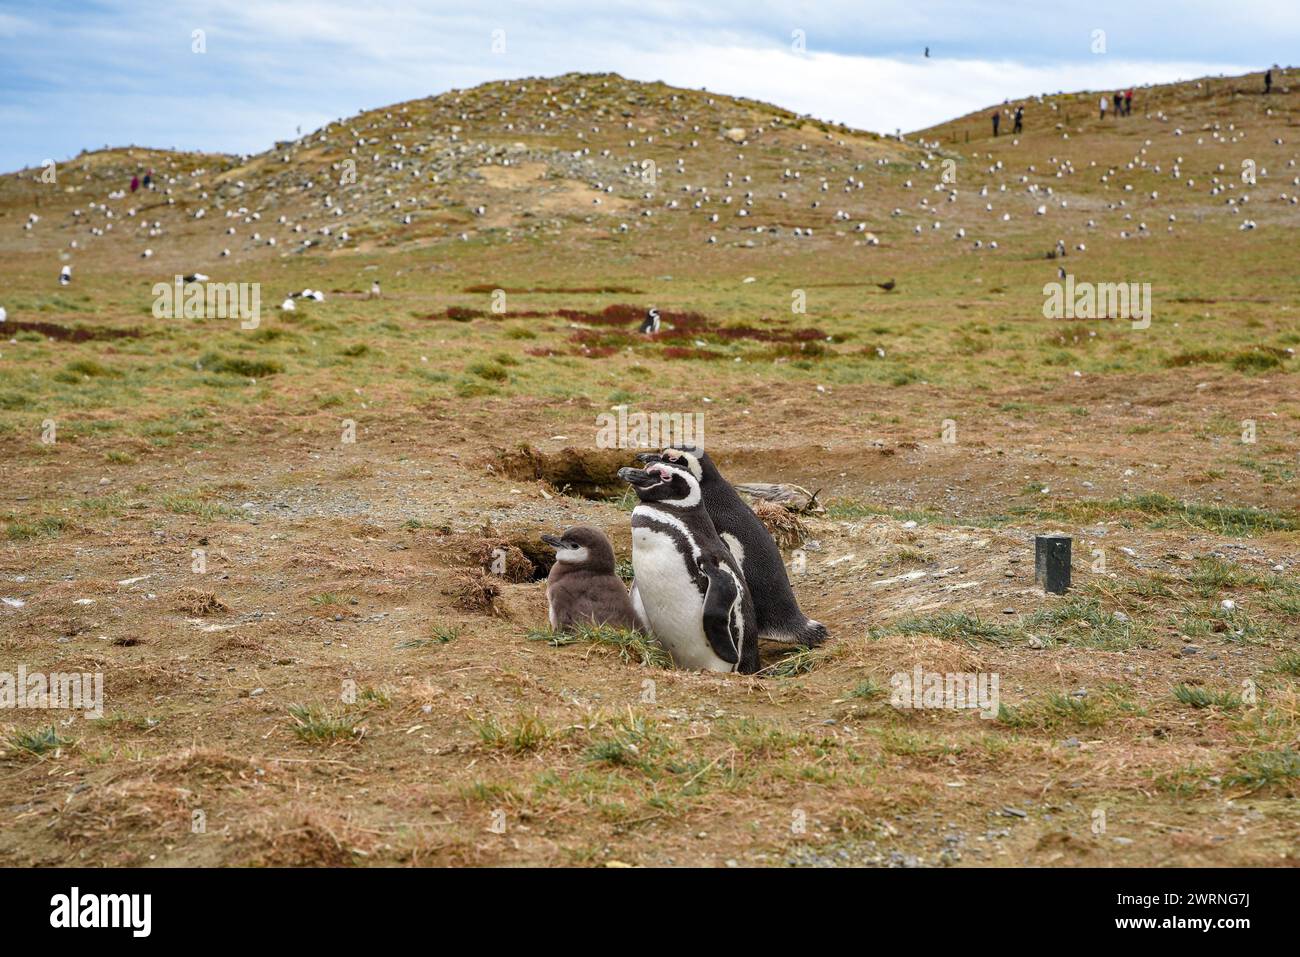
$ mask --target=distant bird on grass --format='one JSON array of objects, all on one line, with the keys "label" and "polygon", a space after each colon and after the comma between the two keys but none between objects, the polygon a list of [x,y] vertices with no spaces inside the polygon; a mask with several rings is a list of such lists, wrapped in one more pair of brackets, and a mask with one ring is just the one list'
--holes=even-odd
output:
[{"label": "distant bird on grass", "polygon": [[64,265],[61,270],[59,278],[60,285],[69,285],[71,281],[71,265]]},{"label": "distant bird on grass", "polygon": [[655,307],[651,307],[648,311],[646,316],[639,329],[640,333],[649,335],[658,333],[660,329],[661,320],[659,312]]},{"label": "distant bird on grass", "polygon": [[875,283],[878,287],[886,292],[892,292],[896,287],[896,280],[891,279],[884,283]]},{"label": "distant bird on grass", "polygon": [[380,284],[377,280],[372,282],[370,289],[369,296],[371,298],[381,298],[381,291]]}]

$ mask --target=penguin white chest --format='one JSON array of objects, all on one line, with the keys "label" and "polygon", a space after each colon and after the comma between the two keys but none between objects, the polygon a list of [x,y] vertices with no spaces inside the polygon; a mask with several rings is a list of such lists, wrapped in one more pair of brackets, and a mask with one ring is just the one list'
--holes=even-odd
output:
[{"label": "penguin white chest", "polygon": [[734,666],[715,655],[703,628],[704,597],[695,583],[693,559],[681,552],[675,539],[668,534],[644,527],[633,527],[633,565],[638,595],[647,625],[668,652],[678,667],[704,670],[731,671]]}]

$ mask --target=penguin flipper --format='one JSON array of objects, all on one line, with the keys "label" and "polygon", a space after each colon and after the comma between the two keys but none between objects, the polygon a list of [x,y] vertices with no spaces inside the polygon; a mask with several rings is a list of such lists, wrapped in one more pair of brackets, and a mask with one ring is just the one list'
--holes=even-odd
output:
[{"label": "penguin flipper", "polygon": [[737,665],[741,656],[740,652],[745,639],[743,615],[740,610],[742,595],[741,587],[734,572],[723,564],[710,562],[702,565],[701,572],[710,580],[704,603],[703,624],[705,635],[714,653],[722,660]]}]

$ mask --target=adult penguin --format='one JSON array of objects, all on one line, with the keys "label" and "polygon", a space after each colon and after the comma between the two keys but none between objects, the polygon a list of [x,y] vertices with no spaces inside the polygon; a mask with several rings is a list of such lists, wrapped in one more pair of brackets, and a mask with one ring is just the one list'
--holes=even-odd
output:
[{"label": "adult penguin", "polygon": [[632,486],[640,501],[632,513],[633,562],[634,578],[632,598],[635,611],[680,668],[751,674],[759,670],[758,634],[753,602],[738,561],[719,537],[703,505],[699,480],[690,470],[660,461],[645,469],[621,468],[618,475]]},{"label": "adult penguin", "polygon": [[825,641],[829,634],[823,624],[807,617],[799,608],[779,548],[761,521],[722,475],[704,450],[696,446],[670,447],[659,452],[638,454],[638,459],[645,463],[665,463],[687,469],[699,482],[704,506],[718,533],[741,565],[754,602],[760,639],[769,640],[813,647]]}]

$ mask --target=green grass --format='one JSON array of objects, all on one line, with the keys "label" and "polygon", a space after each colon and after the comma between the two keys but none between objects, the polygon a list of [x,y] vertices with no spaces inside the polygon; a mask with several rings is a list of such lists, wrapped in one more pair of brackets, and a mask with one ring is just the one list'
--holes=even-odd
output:
[{"label": "green grass", "polygon": [[1062,603],[1035,613],[1028,618],[1023,627],[1028,631],[1038,632],[1039,636],[1054,642],[1108,650],[1123,650],[1141,644],[1149,639],[1144,630],[1138,628],[1132,622],[1103,609],[1098,599],[1084,596],[1073,597]]},{"label": "green grass", "polygon": [[629,662],[636,661],[644,665],[660,668],[672,668],[671,656],[659,643],[639,632],[604,626],[584,626],[575,627],[569,631],[560,632],[547,629],[537,629],[529,631],[526,637],[530,640],[545,641],[553,647],[561,647],[578,643],[587,643],[614,650],[622,661]]},{"label": "green grass", "polygon": [[1197,709],[1201,709],[1213,707],[1223,710],[1235,710],[1241,707],[1242,702],[1240,696],[1232,692],[1216,692],[1197,686],[1189,686],[1183,682],[1173,687],[1173,696],[1179,702]]},{"label": "green grass", "polygon": [[429,638],[412,639],[398,643],[395,648],[402,649],[433,647],[450,643],[459,636],[459,632],[454,629],[442,627],[436,627]]},{"label": "green grass", "polygon": [[191,495],[169,494],[158,498],[158,505],[167,511],[177,514],[191,515],[209,521],[220,518],[226,518],[239,515],[238,510]]},{"label": "green grass", "polygon": [[858,683],[848,694],[849,697],[869,701],[883,697],[888,693],[887,689],[880,685],[872,677]]},{"label": "green grass", "polygon": [[1065,727],[1095,728],[1104,725],[1115,712],[1114,702],[1092,696],[1079,697],[1049,691],[1045,696],[1033,699],[1018,707],[999,705],[998,722],[1010,727],[1048,730]]},{"label": "green grass", "polygon": [[471,724],[481,741],[486,747],[496,750],[503,750],[516,754],[523,754],[540,750],[556,735],[537,714],[523,714],[516,717],[512,724],[504,725],[494,716],[490,715],[480,719],[471,719]]},{"label": "green grass", "polygon": [[36,755],[41,755],[57,749],[71,742],[60,737],[55,727],[51,726],[33,731],[21,731],[12,733],[8,740],[11,747],[21,751]]},{"label": "green grass", "polygon": [[982,643],[1005,644],[1013,637],[1013,629],[961,612],[944,612],[928,615],[904,618],[885,628],[873,631],[873,636],[880,637],[891,634],[913,635],[923,634],[962,641],[972,646]]},{"label": "green grass", "polygon": [[325,592],[310,597],[310,603],[315,606],[338,605],[345,605],[349,603],[349,598],[346,594],[331,592]]},{"label": "green grass", "polygon": [[1227,778],[1226,782],[1231,785],[1248,787],[1252,792],[1272,786],[1290,784],[1300,779],[1300,753],[1288,747],[1278,751],[1263,751],[1247,753],[1237,762],[1240,770]]},{"label": "green grass", "polygon": [[258,379],[285,372],[283,363],[273,360],[257,360],[234,356],[227,356],[216,353],[207,353],[198,360],[198,367],[209,372]]},{"label": "green grass", "polygon": [[811,673],[827,658],[827,653],[804,646],[799,646],[759,672],[761,676],[777,678],[793,677]]},{"label": "green grass", "polygon": [[6,528],[6,536],[11,541],[28,541],[40,538],[52,538],[64,531],[68,526],[67,521],[61,517],[53,516],[46,516],[26,521],[14,519],[8,522]]},{"label": "green grass", "polygon": [[1271,669],[1272,671],[1297,677],[1300,677],[1300,653],[1294,652],[1288,652],[1279,656],[1275,661]]},{"label": "green grass", "polygon": [[361,715],[331,711],[316,705],[293,704],[289,708],[289,713],[294,723],[293,731],[300,740],[310,743],[328,743],[343,740],[352,740],[355,736],[355,726]]}]

